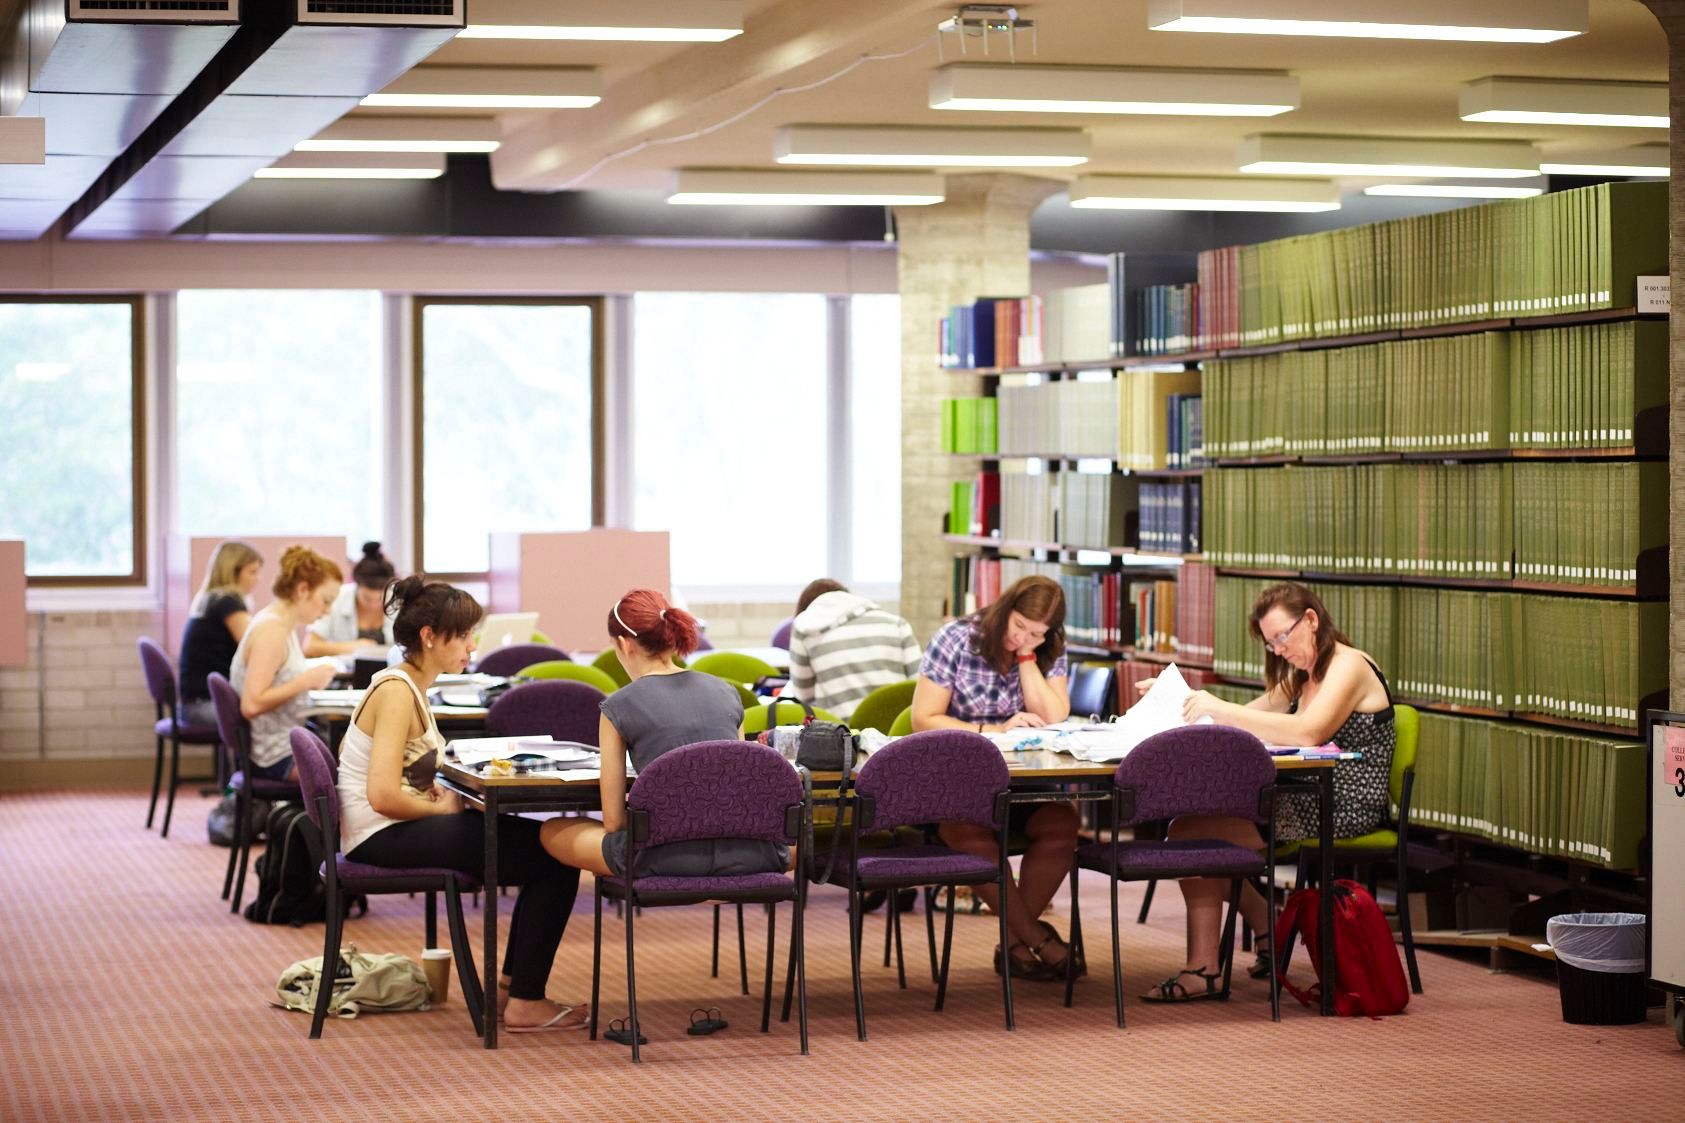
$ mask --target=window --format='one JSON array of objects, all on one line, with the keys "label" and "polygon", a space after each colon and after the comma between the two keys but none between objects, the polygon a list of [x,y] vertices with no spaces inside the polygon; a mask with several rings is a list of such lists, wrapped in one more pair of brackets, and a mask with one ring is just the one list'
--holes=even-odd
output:
[{"label": "window", "polygon": [[380,406],[383,371],[381,294],[367,291],[294,291],[187,290],[177,295],[175,409],[177,531],[189,535],[344,534],[355,541],[380,538],[384,440]]},{"label": "window", "polygon": [[32,301],[7,298],[0,304],[0,537],[25,539],[27,576],[36,584],[141,584],[144,580],[144,534],[141,495],[143,473],[141,300],[137,297]]},{"label": "window", "polygon": [[481,574],[489,570],[489,532],[581,531],[602,520],[600,301],[499,299],[495,300],[418,300],[417,489],[416,535],[421,547],[419,565],[434,574]]},{"label": "window", "polygon": [[781,586],[797,588],[826,571],[827,303],[823,295],[801,294],[639,293],[633,298],[633,518],[636,529],[672,532],[672,580],[689,597],[697,587]]},{"label": "window", "polygon": [[901,576],[901,352],[899,295],[858,295],[851,298],[849,361],[850,447],[847,454],[851,473],[850,552],[850,580],[863,584],[899,584]]}]

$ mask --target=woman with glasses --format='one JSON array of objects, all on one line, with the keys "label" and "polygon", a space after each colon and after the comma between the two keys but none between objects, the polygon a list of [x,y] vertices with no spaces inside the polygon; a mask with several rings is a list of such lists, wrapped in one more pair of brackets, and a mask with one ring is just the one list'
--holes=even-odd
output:
[{"label": "woman with glasses", "polygon": [[[1310,747],[1329,743],[1362,754],[1360,760],[1339,762],[1334,769],[1333,825],[1337,837],[1357,837],[1381,826],[1389,812],[1388,782],[1395,740],[1392,701],[1385,677],[1368,655],[1349,644],[1316,594],[1301,584],[1283,583],[1266,588],[1254,605],[1248,630],[1265,645],[1265,694],[1245,705],[1227,702],[1201,690],[1184,701],[1184,717],[1189,723],[1208,716],[1218,724],[1240,728],[1273,745]],[[1229,883],[1222,879],[1188,879],[1180,882],[1187,909],[1187,956],[1185,968],[1142,997],[1150,1001],[1185,1001],[1215,997],[1222,993],[1218,966],[1221,919]],[[1251,820],[1209,816],[1183,816],[1170,824],[1171,839],[1218,839],[1262,851],[1265,842]],[[1279,841],[1305,840],[1318,834],[1318,808],[1315,793],[1290,793],[1277,798],[1276,837]],[[1254,978],[1267,976],[1270,948],[1265,901],[1249,884],[1243,887],[1241,912],[1257,936],[1257,960],[1249,972]]]}]

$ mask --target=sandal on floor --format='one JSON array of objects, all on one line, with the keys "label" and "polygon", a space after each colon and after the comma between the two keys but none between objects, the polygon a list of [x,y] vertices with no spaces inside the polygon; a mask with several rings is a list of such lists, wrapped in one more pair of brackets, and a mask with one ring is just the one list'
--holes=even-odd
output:
[{"label": "sandal on floor", "polygon": [[[631,1042],[630,1029],[628,1023],[629,1019],[624,1018],[611,1021],[609,1029],[603,1033],[603,1039],[616,1043],[629,1046]],[[640,1031],[637,1040],[640,1046],[648,1044],[648,1038]]]},{"label": "sandal on floor", "polygon": [[1270,971],[1270,958],[1272,950],[1272,944],[1270,938],[1266,936],[1255,936],[1254,941],[1254,948],[1255,958],[1253,963],[1246,972],[1251,979],[1263,979],[1268,978]]},{"label": "sandal on floor", "polygon": [[555,1030],[578,1030],[585,1029],[588,1023],[588,1016],[582,1015],[579,1022],[565,1022],[565,1020],[576,1011],[585,1011],[585,1005],[563,1005],[554,1016],[542,1024],[530,1026],[516,1026],[505,1023],[504,1027],[507,1032],[512,1034],[541,1032]]},{"label": "sandal on floor", "polygon": [[1023,955],[1015,954],[1005,957],[999,944],[995,950],[994,968],[997,975],[1003,973],[1003,964],[1009,957],[1013,978],[1040,981],[1049,981],[1063,978],[1063,971],[1062,967],[1057,971],[1041,960],[1034,950],[1021,943],[1016,943],[1012,946],[1015,953],[1022,949]]},{"label": "sandal on floor", "polygon": [[686,1031],[690,1036],[706,1036],[727,1028],[729,1023],[722,1017],[719,1008],[697,1009],[691,1011],[690,1024]]},{"label": "sandal on floor", "polygon": [[[1059,935],[1055,928],[1048,921],[1042,920],[1037,923],[1045,934],[1045,939],[1033,949],[1039,957],[1041,949],[1049,943],[1055,943],[1064,948],[1068,956],[1074,956],[1073,967],[1074,977],[1081,978],[1087,975],[1085,957]],[[1048,963],[1049,968],[1060,978],[1065,976],[1065,965],[1062,961],[1056,964]]]},{"label": "sandal on floor", "polygon": [[[1197,969],[1185,969],[1163,981],[1141,996],[1144,1001],[1166,1003],[1187,1002],[1208,999],[1221,999],[1226,997],[1218,986],[1222,976],[1219,972],[1206,973]],[[1182,977],[1191,975],[1204,981],[1204,991],[1190,991],[1182,983]]]}]

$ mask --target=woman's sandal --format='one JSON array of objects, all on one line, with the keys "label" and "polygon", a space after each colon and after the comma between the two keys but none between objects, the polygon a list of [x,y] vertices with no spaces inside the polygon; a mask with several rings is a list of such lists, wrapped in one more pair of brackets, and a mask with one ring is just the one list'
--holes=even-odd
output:
[{"label": "woman's sandal", "polygon": [[1270,973],[1270,959],[1272,948],[1272,943],[1269,937],[1260,935],[1254,938],[1254,945],[1255,958],[1253,963],[1248,969],[1247,973],[1250,978],[1257,979],[1263,979],[1268,977]]},{"label": "woman's sandal", "polygon": [[[1074,948],[1063,939],[1049,922],[1042,920],[1037,923],[1045,934],[1044,940],[1032,948],[1040,958],[1042,949],[1051,943],[1064,948],[1068,958],[1074,955],[1073,971],[1074,977],[1081,978],[1087,975],[1085,956]],[[1059,963],[1047,963],[1058,979],[1065,976],[1065,963],[1062,959]]]},{"label": "woman's sandal", "polygon": [[581,1013],[579,1022],[565,1021],[577,1011],[586,1011],[586,1006],[582,1005],[562,1005],[557,1013],[544,1023],[530,1026],[517,1026],[504,1023],[505,1031],[512,1034],[529,1033],[557,1030],[584,1030],[588,1023],[588,1012]]},{"label": "woman's sandal", "polygon": [[727,1028],[729,1023],[722,1017],[719,1008],[699,1008],[692,1011],[690,1017],[690,1024],[686,1031],[690,1036],[706,1036]]},{"label": "woman's sandal", "polygon": [[[1198,969],[1184,969],[1160,983],[1141,996],[1144,1001],[1166,1003],[1187,1002],[1208,999],[1221,999],[1226,997],[1217,985],[1223,976],[1218,972],[1206,973]],[[1181,982],[1182,977],[1191,975],[1204,981],[1204,991],[1189,991]]]},{"label": "woman's sandal", "polygon": [[1022,943],[1013,943],[1011,956],[1004,956],[1000,944],[996,947],[994,965],[996,974],[1003,974],[1003,963],[1009,960],[1013,978],[1040,981],[1048,981],[1063,977],[1063,968],[1055,969],[1041,960],[1034,949]]},{"label": "woman's sandal", "polygon": [[[629,1025],[629,1019],[623,1018],[610,1021],[610,1028],[601,1035],[605,1040],[624,1045],[631,1045],[631,1035]],[[640,1046],[648,1044],[648,1038],[640,1030],[637,1040]]]}]

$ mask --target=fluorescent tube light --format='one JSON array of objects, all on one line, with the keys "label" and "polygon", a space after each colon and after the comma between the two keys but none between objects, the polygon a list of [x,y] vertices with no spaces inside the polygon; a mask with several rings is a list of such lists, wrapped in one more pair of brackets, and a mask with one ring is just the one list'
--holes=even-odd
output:
[{"label": "fluorescent tube light", "polygon": [[1429,0],[1223,0],[1150,0],[1148,23],[1150,30],[1272,35],[1532,43],[1548,43],[1585,33],[1588,27],[1588,0]]},{"label": "fluorescent tube light", "polygon": [[1258,174],[1433,178],[1451,177],[1524,178],[1539,175],[1538,149],[1528,142],[1288,135],[1253,135],[1241,141],[1236,164],[1241,172]]},{"label": "fluorescent tube light", "polygon": [[1300,104],[1298,79],[1281,71],[1071,67],[1023,65],[951,64],[931,73],[928,104],[933,109],[1029,112],[1272,117],[1296,109]]},{"label": "fluorescent tube light", "polygon": [[295,152],[254,173],[254,178],[277,179],[381,179],[404,180],[435,179],[445,172],[445,157],[441,154],[424,154],[371,152],[351,153],[322,152]]},{"label": "fluorescent tube light", "polygon": [[1484,199],[1511,199],[1535,197],[1543,193],[1544,188],[1536,186],[1523,187],[1492,184],[1381,184],[1364,188],[1365,195],[1406,197]]},{"label": "fluorescent tube light", "polygon": [[407,72],[380,91],[362,99],[361,105],[371,107],[512,109],[539,108],[587,108],[600,102],[600,81],[596,72],[587,68],[534,68],[447,66],[420,66]]},{"label": "fluorescent tube light", "polygon": [[778,129],[774,141],[774,157],[779,164],[927,167],[1066,167],[1084,164],[1089,158],[1090,143],[1086,134],[1079,129],[941,128],[878,126],[789,125]]},{"label": "fluorescent tube light", "polygon": [[945,196],[942,176],[920,173],[880,173],[712,170],[708,169],[681,169],[667,202],[680,205],[758,205],[781,206],[818,205],[928,205],[942,202]]},{"label": "fluorescent tube light", "polygon": [[1532,124],[1560,124],[1594,126],[1665,128],[1669,126],[1668,84],[1488,77],[1464,85],[1459,94],[1459,114],[1463,121]]},{"label": "fluorescent tube light", "polygon": [[1670,173],[1670,158],[1667,144],[1648,144],[1598,151],[1565,152],[1554,156],[1541,163],[1540,170],[1547,174],[1599,176],[1667,177]]},{"label": "fluorescent tube light", "polygon": [[374,117],[346,117],[336,122],[315,136],[297,143],[293,150],[303,152],[474,153],[491,153],[501,145],[501,130],[495,120],[470,118]]},{"label": "fluorescent tube light", "polygon": [[1340,209],[1339,189],[1327,181],[1257,180],[1216,177],[1096,176],[1079,176],[1070,187],[1070,203],[1073,208],[1180,211],[1297,212],[1324,212]]},{"label": "fluorescent tube light", "polygon": [[476,0],[470,10],[471,21],[456,37],[460,39],[576,40],[608,41],[719,42],[743,34],[743,5],[735,0]]}]

